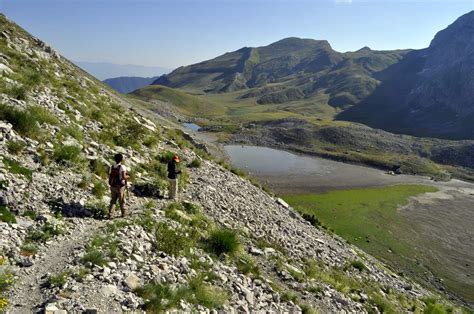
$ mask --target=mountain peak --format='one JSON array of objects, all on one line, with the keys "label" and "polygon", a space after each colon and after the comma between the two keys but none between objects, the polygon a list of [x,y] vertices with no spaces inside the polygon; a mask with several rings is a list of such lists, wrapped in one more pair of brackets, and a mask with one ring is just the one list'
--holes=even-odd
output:
[{"label": "mountain peak", "polygon": [[457,42],[462,42],[464,46],[468,43],[474,43],[474,10],[465,14],[460,17],[446,28],[438,32],[435,36],[430,45],[430,48],[438,47],[439,46]]},{"label": "mountain peak", "polygon": [[326,40],[320,40],[303,38],[295,37],[287,37],[273,43],[268,46],[269,47],[282,46],[292,46],[296,47],[309,46],[324,46],[327,48],[332,49],[328,41]]}]

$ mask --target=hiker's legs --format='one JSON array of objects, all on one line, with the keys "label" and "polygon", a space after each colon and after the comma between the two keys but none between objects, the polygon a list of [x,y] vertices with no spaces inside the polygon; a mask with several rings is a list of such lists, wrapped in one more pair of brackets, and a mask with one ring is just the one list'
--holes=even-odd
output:
[{"label": "hiker's legs", "polygon": [[169,179],[169,199],[176,199],[177,195],[178,181],[178,179]]},{"label": "hiker's legs", "polygon": [[125,208],[125,187],[123,187],[119,189],[119,197],[118,199],[121,211],[122,218],[123,217],[127,215],[127,212]]},{"label": "hiker's legs", "polygon": [[111,192],[111,200],[109,206],[109,218],[110,216],[111,218],[115,211],[115,205],[120,195],[120,191],[119,189],[115,187],[112,187],[110,188]]}]

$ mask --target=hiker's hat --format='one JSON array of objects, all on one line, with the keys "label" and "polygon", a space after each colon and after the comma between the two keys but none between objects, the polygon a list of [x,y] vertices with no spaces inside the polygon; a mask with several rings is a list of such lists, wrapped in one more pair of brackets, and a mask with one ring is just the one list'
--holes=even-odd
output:
[{"label": "hiker's hat", "polygon": [[177,162],[180,162],[179,156],[178,155],[174,155],[173,160]]}]

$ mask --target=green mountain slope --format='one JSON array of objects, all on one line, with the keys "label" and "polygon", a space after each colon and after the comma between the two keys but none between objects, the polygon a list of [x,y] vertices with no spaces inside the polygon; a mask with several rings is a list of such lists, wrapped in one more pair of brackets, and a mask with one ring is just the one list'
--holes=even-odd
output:
[{"label": "green mountain slope", "polygon": [[376,74],[391,65],[399,61],[408,51],[375,51],[365,48],[355,52],[341,53],[333,50],[327,41],[295,38],[287,38],[266,46],[254,48],[245,48],[225,54],[214,59],[185,67],[181,67],[167,75],[162,76],[153,83],[171,87],[208,93],[219,93],[252,90],[239,96],[241,99],[252,98],[259,104],[278,104],[305,100],[321,94],[329,94],[329,104],[338,107],[346,107],[356,103],[371,93],[379,83]]}]

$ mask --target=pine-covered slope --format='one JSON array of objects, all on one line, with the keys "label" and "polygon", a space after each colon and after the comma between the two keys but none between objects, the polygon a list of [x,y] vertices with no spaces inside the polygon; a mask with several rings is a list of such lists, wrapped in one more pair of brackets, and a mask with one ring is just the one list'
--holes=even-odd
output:
[{"label": "pine-covered slope", "polygon": [[[0,311],[23,313],[43,310],[52,314],[58,309],[74,312],[93,310],[104,312],[138,311],[157,312],[174,309],[209,312],[213,309],[247,312],[261,311],[294,312],[317,310],[328,312],[418,311],[447,305],[435,305],[434,295],[407,279],[401,277],[339,238],[309,224],[291,208],[235,174],[209,160],[186,139],[182,132],[153,122],[153,118],[128,109],[132,105],[87,75],[42,42],[28,34],[0,14],[0,235]],[[117,152],[124,153],[126,166],[131,170],[133,184],[127,203],[131,216],[110,221],[102,219],[107,202],[106,173],[112,155]],[[163,171],[170,151],[181,154],[184,164],[181,179],[182,201],[175,203],[162,198],[167,185]]]}]

